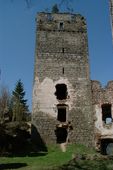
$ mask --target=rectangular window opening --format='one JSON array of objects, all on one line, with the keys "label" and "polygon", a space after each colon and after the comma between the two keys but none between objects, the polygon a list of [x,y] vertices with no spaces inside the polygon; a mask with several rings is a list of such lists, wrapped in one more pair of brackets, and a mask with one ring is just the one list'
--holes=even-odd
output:
[{"label": "rectangular window opening", "polygon": [[[67,99],[68,92],[67,91],[67,85],[63,84],[58,84],[54,87],[56,87],[56,91],[55,94],[58,100],[62,100]],[[62,71],[64,71],[63,69]]]},{"label": "rectangular window opening", "polygon": [[109,124],[112,123],[112,119],[111,108],[111,104],[103,104],[102,107],[102,120],[105,124]]},{"label": "rectangular window opening", "polygon": [[57,120],[61,122],[66,122],[66,107],[58,107],[58,111]]}]

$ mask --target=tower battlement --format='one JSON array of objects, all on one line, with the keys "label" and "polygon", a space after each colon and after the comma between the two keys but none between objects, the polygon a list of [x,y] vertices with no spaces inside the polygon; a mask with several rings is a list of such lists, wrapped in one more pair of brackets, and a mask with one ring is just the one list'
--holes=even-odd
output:
[{"label": "tower battlement", "polygon": [[61,13],[56,14],[52,13],[39,13],[37,16],[36,20],[38,24],[38,28],[41,32],[41,30],[52,31],[59,31],[76,32],[86,32],[86,21],[84,17],[78,14]]}]

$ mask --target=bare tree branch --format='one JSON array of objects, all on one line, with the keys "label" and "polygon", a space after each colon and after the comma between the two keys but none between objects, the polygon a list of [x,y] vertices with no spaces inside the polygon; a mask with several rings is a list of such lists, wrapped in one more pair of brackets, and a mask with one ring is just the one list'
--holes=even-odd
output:
[{"label": "bare tree branch", "polygon": [[9,105],[10,95],[8,89],[4,86],[2,86],[0,90],[0,121],[3,121],[4,119],[5,114],[9,111]]},{"label": "bare tree branch", "polygon": [[66,6],[66,8],[69,12],[73,12],[73,7],[72,6],[73,0],[61,0],[59,4],[58,5],[60,9],[62,5],[63,6]]},{"label": "bare tree branch", "polygon": [[31,4],[31,1],[33,0],[25,0],[28,8],[30,8]]}]

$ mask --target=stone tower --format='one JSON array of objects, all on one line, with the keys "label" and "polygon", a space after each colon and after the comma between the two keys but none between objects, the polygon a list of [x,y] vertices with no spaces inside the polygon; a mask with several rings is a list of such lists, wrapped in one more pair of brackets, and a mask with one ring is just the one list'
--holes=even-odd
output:
[{"label": "stone tower", "polygon": [[[84,144],[88,146],[92,146],[94,141],[94,130],[93,115],[92,102],[91,83],[89,75],[88,47],[87,32],[86,22],[83,16],[78,14],[60,13],[56,14],[46,13],[38,13],[36,20],[37,24],[36,31],[36,40],[35,63],[34,75],[33,92],[33,104],[32,127],[33,125],[32,135],[37,142],[42,142],[46,144],[56,143],[56,137],[55,132],[56,126],[59,122],[64,123],[71,122],[73,129],[70,135],[70,139],[69,139],[71,143],[79,143]],[[36,133],[40,140],[36,140]]]}]

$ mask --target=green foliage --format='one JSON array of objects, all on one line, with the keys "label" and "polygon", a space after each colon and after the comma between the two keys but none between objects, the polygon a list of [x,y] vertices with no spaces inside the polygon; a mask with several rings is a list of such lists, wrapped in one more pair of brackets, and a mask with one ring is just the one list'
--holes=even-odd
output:
[{"label": "green foliage", "polygon": [[55,4],[52,8],[52,13],[58,13],[59,11],[57,4]]},{"label": "green foliage", "polygon": [[12,120],[15,121],[20,121],[24,120],[25,116],[25,115],[28,111],[27,100],[24,99],[25,93],[24,89],[23,84],[20,79],[16,84],[14,91],[12,93],[12,109],[13,115]]}]

